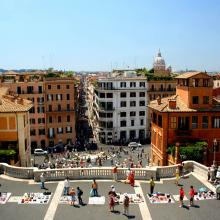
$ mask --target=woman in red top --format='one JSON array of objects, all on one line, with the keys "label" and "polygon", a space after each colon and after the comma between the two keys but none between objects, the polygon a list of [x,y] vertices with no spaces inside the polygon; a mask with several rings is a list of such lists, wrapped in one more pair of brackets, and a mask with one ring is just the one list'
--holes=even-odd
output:
[{"label": "woman in red top", "polygon": [[183,207],[183,201],[185,193],[184,192],[183,187],[180,187],[179,194],[179,200],[180,204],[179,207]]},{"label": "woman in red top", "polygon": [[190,205],[188,206],[193,206],[194,204],[194,198],[195,192],[193,186],[190,186],[189,197],[190,195]]}]

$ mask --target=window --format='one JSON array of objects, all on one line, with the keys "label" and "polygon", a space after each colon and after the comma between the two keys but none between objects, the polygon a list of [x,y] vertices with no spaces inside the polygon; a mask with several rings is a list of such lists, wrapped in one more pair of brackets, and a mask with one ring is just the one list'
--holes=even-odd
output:
[{"label": "window", "polygon": [[30,132],[30,136],[35,136],[36,134],[36,130],[35,129],[31,129]]},{"label": "window", "polygon": [[145,82],[140,82],[139,85],[139,87],[145,87]]},{"label": "window", "polygon": [[178,117],[178,129],[181,130],[189,130],[189,117]]},{"label": "window", "polygon": [[64,133],[63,132],[63,128],[62,127],[58,127],[57,129],[57,133],[60,134]]},{"label": "window", "polygon": [[66,94],[66,99],[69,100],[70,100],[70,94]]},{"label": "window", "polygon": [[70,115],[67,115],[67,122],[70,122]]},{"label": "window", "polygon": [[214,144],[213,142],[213,152],[216,151],[214,152],[219,152],[220,148],[220,140],[215,140],[217,141],[215,145]]},{"label": "window", "polygon": [[199,79],[193,79],[192,83],[194,87],[198,87],[199,85]]},{"label": "window", "polygon": [[41,94],[43,93],[43,87],[42,86],[38,86],[38,93]]},{"label": "window", "polygon": [[105,93],[100,93],[99,96],[101,98],[105,98]]},{"label": "window", "polygon": [[66,128],[66,133],[71,133],[72,131],[72,127],[68,126]]},{"label": "window", "polygon": [[113,93],[107,93],[107,98],[113,98]]},{"label": "window", "polygon": [[62,120],[62,117],[60,116],[58,116],[58,122],[59,124]]},{"label": "window", "polygon": [[208,128],[208,116],[203,116],[202,119],[202,128]]},{"label": "window", "polygon": [[192,116],[192,129],[194,129],[198,128],[198,116]]},{"label": "window", "polygon": [[139,114],[139,116],[145,116],[145,111],[140,111]]},{"label": "window", "polygon": [[139,95],[139,97],[145,97],[145,92],[140,92]]},{"label": "window", "polygon": [[120,92],[120,97],[122,98],[126,97],[126,92],[122,92],[121,94]]},{"label": "window", "polygon": [[38,124],[46,123],[45,122],[45,118],[38,118]]},{"label": "window", "polygon": [[61,111],[61,105],[59,103],[57,106],[57,110],[60,111]]},{"label": "window", "polygon": [[61,89],[61,86],[59,85],[57,85],[57,89]]},{"label": "window", "polygon": [[135,111],[131,111],[130,114],[131,117],[136,116],[136,112]]},{"label": "window", "polygon": [[21,94],[21,87],[19,85],[17,88],[17,94]]},{"label": "window", "polygon": [[199,97],[197,96],[193,96],[192,99],[192,103],[194,104],[198,104],[199,102]]},{"label": "window", "polygon": [[48,105],[49,112],[52,112],[52,105]]},{"label": "window", "polygon": [[45,135],[45,129],[40,129],[38,130],[39,134],[40,135]]},{"label": "window", "polygon": [[212,128],[220,128],[220,116],[216,117],[212,117]]},{"label": "window", "polygon": [[136,87],[136,82],[130,82],[130,87]]},{"label": "window", "polygon": [[35,119],[33,118],[31,119],[30,120],[30,124],[35,124]]},{"label": "window", "polygon": [[56,100],[60,100],[58,101],[62,100],[62,94],[56,94]]},{"label": "window", "polygon": [[34,93],[34,89],[33,86],[27,86],[27,93],[29,94],[33,94]]},{"label": "window", "polygon": [[54,128],[49,128],[48,131],[49,138],[53,138],[54,136]]},{"label": "window", "polygon": [[153,123],[157,124],[157,115],[154,111],[153,113],[153,118],[152,116],[153,122]]},{"label": "window", "polygon": [[48,89],[50,90],[51,89],[51,85],[48,85]]},{"label": "window", "polygon": [[122,107],[126,107],[126,101],[121,101],[120,106]]},{"label": "window", "polygon": [[203,79],[203,87],[208,87],[209,85],[209,79]]},{"label": "window", "polygon": [[136,92],[131,92],[130,95],[130,97],[136,97]]},{"label": "window", "polygon": [[121,82],[120,85],[121,88],[126,88],[126,82]]},{"label": "window", "polygon": [[158,126],[161,127],[162,127],[162,115],[158,115]]},{"label": "window", "polygon": [[44,113],[44,107],[40,106],[39,108],[38,106],[38,113]]},{"label": "window", "polygon": [[143,126],[144,124],[144,120],[142,119],[140,119],[140,125]]},{"label": "window", "polygon": [[43,104],[44,102],[44,97],[38,97],[37,99],[38,103]]},{"label": "window", "polygon": [[124,120],[120,122],[120,126],[122,127],[126,127],[126,121]]},{"label": "window", "polygon": [[209,96],[203,96],[203,104],[209,104]]},{"label": "window", "polygon": [[139,101],[139,106],[145,106],[145,101]]},{"label": "window", "polygon": [[66,85],[66,89],[70,89],[70,85]]},{"label": "window", "polygon": [[52,116],[49,116],[49,123],[52,123]]},{"label": "window", "polygon": [[67,111],[70,111],[70,104],[67,104]]},{"label": "window", "polygon": [[47,101],[53,101],[53,95],[52,94],[48,94],[47,97]]},{"label": "window", "polygon": [[134,120],[131,120],[131,126],[134,126]]},{"label": "window", "polygon": [[120,112],[120,117],[126,117],[126,112]]},{"label": "window", "polygon": [[130,107],[135,107],[136,105],[136,101],[130,101]]},{"label": "window", "polygon": [[30,110],[30,113],[35,113],[35,108],[33,106]]}]

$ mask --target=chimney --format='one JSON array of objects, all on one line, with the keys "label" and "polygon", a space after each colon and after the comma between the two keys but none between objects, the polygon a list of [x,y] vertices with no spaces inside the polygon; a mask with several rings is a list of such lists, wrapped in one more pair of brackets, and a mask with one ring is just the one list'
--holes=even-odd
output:
[{"label": "chimney", "polygon": [[176,99],[168,99],[168,105],[170,109],[176,109]]},{"label": "chimney", "polygon": [[156,100],[157,100],[158,105],[162,104],[161,103],[161,97],[159,95]]}]

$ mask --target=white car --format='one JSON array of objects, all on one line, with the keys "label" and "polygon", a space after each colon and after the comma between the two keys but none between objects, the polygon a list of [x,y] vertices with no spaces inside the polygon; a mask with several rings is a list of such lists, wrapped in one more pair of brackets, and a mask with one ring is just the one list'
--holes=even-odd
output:
[{"label": "white car", "polygon": [[139,143],[134,142],[130,142],[128,145],[128,147],[135,148],[143,146]]},{"label": "white car", "polygon": [[44,155],[48,154],[48,152],[43,150],[44,149],[35,149],[34,151],[34,155]]}]

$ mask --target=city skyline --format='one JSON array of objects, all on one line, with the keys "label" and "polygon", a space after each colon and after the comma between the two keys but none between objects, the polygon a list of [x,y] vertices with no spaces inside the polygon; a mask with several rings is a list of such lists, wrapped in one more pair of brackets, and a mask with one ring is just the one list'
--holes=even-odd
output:
[{"label": "city skyline", "polygon": [[220,71],[219,56],[220,45],[217,43],[220,36],[220,31],[218,27],[220,3],[216,0],[210,2],[202,1],[185,1],[174,4],[172,0],[164,1],[145,1],[141,0],[136,2],[130,1],[109,1],[104,3],[100,1],[50,1],[11,1],[1,1],[0,5],[1,9],[0,22],[2,35],[1,39],[0,68],[7,69],[46,69],[50,67],[62,70],[89,71],[109,71],[116,68],[152,68],[154,58],[160,49],[168,67],[170,64],[174,70],[180,70],[191,69],[205,71]]}]

